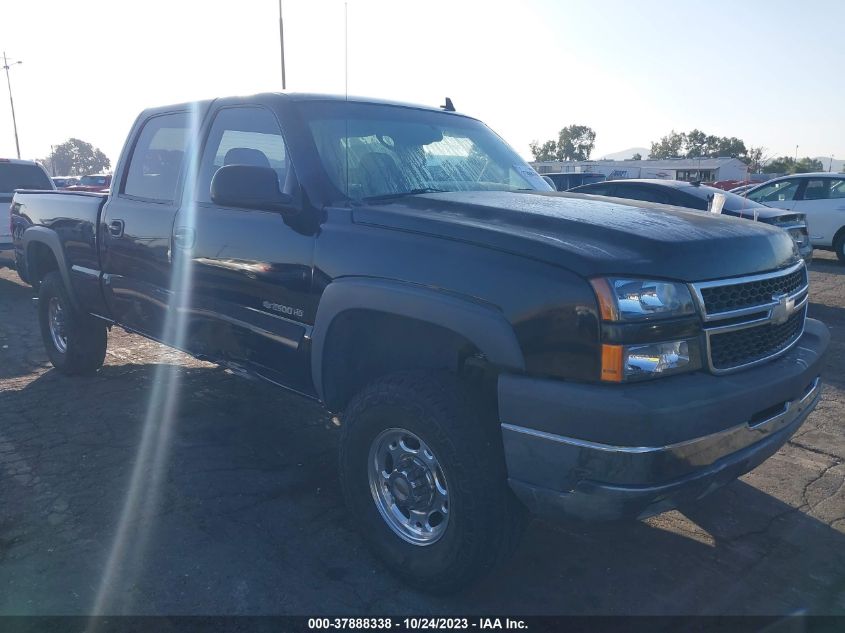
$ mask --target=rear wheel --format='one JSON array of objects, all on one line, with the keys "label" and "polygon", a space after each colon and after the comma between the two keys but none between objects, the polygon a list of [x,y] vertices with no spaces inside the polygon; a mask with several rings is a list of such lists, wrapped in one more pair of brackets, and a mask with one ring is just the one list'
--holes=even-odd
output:
[{"label": "rear wheel", "polygon": [[341,479],[348,508],[369,546],[394,574],[413,586],[432,593],[446,593],[466,586],[506,558],[518,540],[524,512],[507,486],[501,440],[495,420],[486,420],[458,378],[445,372],[400,372],[374,381],[355,397],[344,414],[340,452]]},{"label": "rear wheel", "polygon": [[49,272],[41,281],[39,289],[38,316],[42,337],[49,359],[55,368],[68,375],[92,374],[102,366],[105,358],[107,343],[107,329],[104,323],[88,315],[82,314],[76,311],[70,301],[62,279],[58,272]]},{"label": "rear wheel", "polygon": [[845,230],[840,230],[839,234],[835,238],[833,242],[833,247],[837,257],[841,263],[845,263]]}]

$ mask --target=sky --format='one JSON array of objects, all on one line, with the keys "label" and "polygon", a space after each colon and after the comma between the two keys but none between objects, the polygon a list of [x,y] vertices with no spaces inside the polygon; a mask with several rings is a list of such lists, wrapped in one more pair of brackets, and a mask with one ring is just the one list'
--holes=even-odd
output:
[{"label": "sky", "polygon": [[[593,158],[633,147],[645,147],[671,130],[701,129],[710,134],[741,137],[748,145],[765,147],[770,156],[793,154],[845,158],[845,36],[845,2],[838,0],[811,2],[771,1],[596,1],[283,0],[287,85],[290,91],[343,93],[348,82],[348,93],[438,106],[449,95],[458,110],[484,120],[527,159],[530,141],[552,139],[566,124],[588,124],[597,134]],[[280,90],[278,0],[110,0],[3,0],[0,46],[12,60],[24,61],[10,70],[22,158],[43,158],[53,146],[73,137],[88,141],[116,160],[134,118],[146,107],[212,97]],[[0,85],[0,157],[15,157],[15,145],[7,91]]]}]

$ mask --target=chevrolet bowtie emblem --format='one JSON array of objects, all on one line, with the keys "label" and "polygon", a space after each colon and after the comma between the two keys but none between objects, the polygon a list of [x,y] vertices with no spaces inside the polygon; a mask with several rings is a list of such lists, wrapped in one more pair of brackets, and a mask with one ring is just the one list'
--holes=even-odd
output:
[{"label": "chevrolet bowtie emblem", "polygon": [[772,300],[777,304],[772,308],[771,315],[771,320],[773,324],[778,325],[785,323],[793,313],[795,308],[795,302],[794,298],[790,298],[787,294],[781,294],[777,295],[773,295]]}]

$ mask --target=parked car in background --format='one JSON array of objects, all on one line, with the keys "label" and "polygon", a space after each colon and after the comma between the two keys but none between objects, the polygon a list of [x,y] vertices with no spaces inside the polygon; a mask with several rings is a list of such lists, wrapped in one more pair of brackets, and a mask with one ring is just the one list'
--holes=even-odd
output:
[{"label": "parked car in background", "polygon": [[732,193],[711,187],[677,180],[630,179],[609,181],[577,187],[570,192],[607,196],[673,205],[707,212],[712,196],[717,193],[725,196],[726,200],[722,211],[723,215],[746,218],[777,226],[789,233],[806,263],[811,264],[813,250],[806,222],[802,214],[793,212],[780,212]]},{"label": "parked car in background", "polygon": [[575,187],[591,183],[605,181],[605,175],[598,173],[582,172],[576,173],[551,173],[543,174],[543,177],[551,182],[557,191],[566,191]]},{"label": "parked car in background", "polygon": [[67,190],[73,191],[94,192],[106,192],[110,187],[112,178],[112,174],[94,174],[83,176],[76,185],[67,187]]},{"label": "parked car in background", "polygon": [[73,176],[63,176],[59,177],[52,177],[51,179],[55,185],[57,189],[65,189],[72,186],[79,184],[80,178]]},{"label": "parked car in background", "polygon": [[845,173],[820,172],[816,173],[795,174],[776,178],[748,190],[744,195],[750,200],[772,207],[805,214],[811,242],[815,247],[825,250],[833,250],[841,262],[845,263]]},{"label": "parked car in background", "polygon": [[14,262],[13,243],[10,225],[10,205],[15,189],[43,189],[55,190],[54,186],[48,175],[41,165],[33,161],[14,159],[0,159],[0,267],[13,266]]}]

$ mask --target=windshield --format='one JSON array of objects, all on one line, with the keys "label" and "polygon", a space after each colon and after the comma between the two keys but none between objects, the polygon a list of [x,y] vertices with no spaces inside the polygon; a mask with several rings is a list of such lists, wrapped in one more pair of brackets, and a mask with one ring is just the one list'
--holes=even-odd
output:
[{"label": "windshield", "polygon": [[86,186],[105,186],[107,183],[107,177],[103,176],[85,176],[80,179],[80,184]]},{"label": "windshield", "polygon": [[39,166],[30,164],[0,163],[0,192],[11,192],[17,189],[53,189],[50,179],[46,174]]},{"label": "windshield", "polygon": [[395,106],[340,102],[307,103],[302,109],[314,139],[322,165],[333,184],[345,197],[356,200],[440,191],[521,190],[551,191],[551,187],[500,138],[482,123],[463,116]]}]

